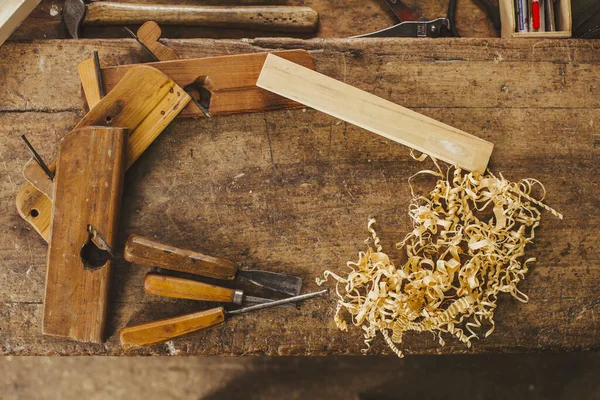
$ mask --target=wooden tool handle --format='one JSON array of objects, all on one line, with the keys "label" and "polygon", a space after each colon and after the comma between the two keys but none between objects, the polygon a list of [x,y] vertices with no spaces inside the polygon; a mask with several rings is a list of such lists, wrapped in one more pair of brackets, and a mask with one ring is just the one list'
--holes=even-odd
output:
[{"label": "wooden tool handle", "polygon": [[221,6],[193,6],[146,4],[136,4],[98,1],[88,4],[84,23],[91,25],[111,25],[140,24],[152,20],[160,24],[173,25],[193,25],[207,27],[247,29],[254,29],[266,31],[293,32],[313,32],[317,30],[318,24],[318,13],[309,7],[277,6],[247,6],[243,7]]},{"label": "wooden tool handle", "polygon": [[120,340],[123,345],[132,346],[141,346],[150,345],[163,342],[179,336],[200,330],[206,329],[224,322],[225,316],[223,307],[218,307],[212,309],[167,319],[126,327],[120,331]]},{"label": "wooden tool handle", "polygon": [[144,289],[146,293],[167,297],[205,301],[226,302],[233,302],[236,289],[226,288],[188,279],[155,274],[147,274],[145,280],[144,285]]},{"label": "wooden tool handle", "polygon": [[134,263],[157,267],[219,279],[228,280],[234,280],[237,269],[237,266],[229,260],[208,256],[201,253],[172,246],[134,234],[129,237],[125,246],[124,256],[127,261]]},{"label": "wooden tool handle", "polygon": [[162,32],[158,24],[154,21],[145,22],[138,30],[137,33],[138,38],[154,55],[158,60],[163,61],[176,60],[180,58],[175,51],[159,42]]}]

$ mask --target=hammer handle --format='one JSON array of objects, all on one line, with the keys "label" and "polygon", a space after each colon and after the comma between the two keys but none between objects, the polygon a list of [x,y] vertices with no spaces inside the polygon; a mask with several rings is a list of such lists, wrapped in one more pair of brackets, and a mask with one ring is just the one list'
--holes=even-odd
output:
[{"label": "hammer handle", "polygon": [[128,346],[145,346],[163,342],[185,334],[209,328],[225,321],[225,313],[223,307],[218,307],[203,311],[171,318],[136,325],[123,328],[120,332],[120,340],[123,345]]},{"label": "hammer handle", "polygon": [[237,270],[237,265],[228,260],[214,257],[190,250],[175,247],[144,237],[132,233],[127,240],[124,251],[124,257],[127,261],[138,264],[157,267],[181,272],[199,275],[224,280],[234,280]]},{"label": "hammer handle", "polygon": [[283,6],[192,6],[176,5],[136,4],[98,1],[88,4],[84,23],[90,25],[112,25],[141,24],[151,20],[160,24],[171,25],[188,25],[222,28],[253,29],[267,31],[307,33],[316,31],[318,26],[318,13],[309,7]]}]

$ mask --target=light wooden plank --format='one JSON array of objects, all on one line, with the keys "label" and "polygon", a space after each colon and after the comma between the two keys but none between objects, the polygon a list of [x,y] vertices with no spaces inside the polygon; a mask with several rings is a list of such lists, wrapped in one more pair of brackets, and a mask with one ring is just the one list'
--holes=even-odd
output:
[{"label": "light wooden plank", "polygon": [[493,144],[462,131],[344,83],[269,53],[258,79],[257,86],[363,128],[437,158],[471,171],[484,172],[486,168],[493,149]]},{"label": "light wooden plank", "polygon": [[12,33],[25,19],[35,8],[40,2],[40,0],[0,0],[0,47]]}]

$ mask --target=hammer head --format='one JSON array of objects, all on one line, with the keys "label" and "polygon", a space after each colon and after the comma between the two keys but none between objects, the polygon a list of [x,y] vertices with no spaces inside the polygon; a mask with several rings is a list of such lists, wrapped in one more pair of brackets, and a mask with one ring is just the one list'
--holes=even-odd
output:
[{"label": "hammer head", "polygon": [[86,10],[86,6],[84,0],[66,0],[63,7],[62,14],[63,19],[70,34],[73,38],[78,39],[80,35],[81,27],[85,16]]}]

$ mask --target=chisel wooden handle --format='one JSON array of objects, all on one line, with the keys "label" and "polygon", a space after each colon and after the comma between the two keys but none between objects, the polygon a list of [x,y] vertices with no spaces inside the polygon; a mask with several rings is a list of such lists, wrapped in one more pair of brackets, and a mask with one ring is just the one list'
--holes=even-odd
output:
[{"label": "chisel wooden handle", "polygon": [[227,302],[233,302],[236,290],[213,285],[193,280],[169,276],[154,274],[147,274],[145,280],[144,285],[144,289],[146,293],[169,297],[204,301]]},{"label": "chisel wooden handle", "polygon": [[157,267],[224,280],[233,280],[236,274],[237,266],[229,260],[208,256],[201,253],[172,246],[147,238],[135,234],[129,236],[125,246],[124,257],[127,261],[138,264]]},{"label": "chisel wooden handle", "polygon": [[141,24],[150,20],[167,25],[191,25],[207,27],[250,29],[285,32],[313,32],[317,30],[318,24],[318,13],[309,7],[279,6],[211,6],[140,4],[108,2],[89,2],[83,24],[94,25],[112,25]]},{"label": "chisel wooden handle", "polygon": [[225,316],[224,310],[221,306],[212,309],[167,319],[126,327],[120,331],[120,340],[123,345],[132,346],[141,346],[150,345],[166,341],[179,336],[214,326],[224,322]]}]

